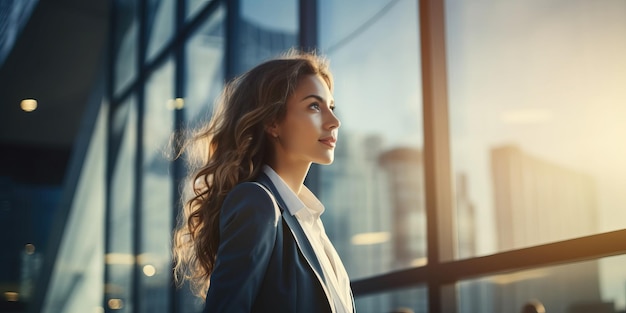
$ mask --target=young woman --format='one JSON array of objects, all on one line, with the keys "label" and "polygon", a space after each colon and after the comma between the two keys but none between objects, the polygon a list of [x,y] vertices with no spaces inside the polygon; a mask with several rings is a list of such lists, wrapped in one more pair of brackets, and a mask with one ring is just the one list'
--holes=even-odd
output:
[{"label": "young woman", "polygon": [[175,232],[174,245],[175,273],[178,281],[189,280],[196,293],[206,299],[205,312],[329,312],[352,313],[354,308],[349,279],[340,259],[325,233],[320,217],[325,208],[303,183],[311,163],[332,164],[340,122],[333,112],[332,77],[325,59],[312,54],[291,52],[283,57],[263,63],[227,84],[212,120],[192,138],[191,146],[202,147],[199,157],[191,156],[190,196],[185,201],[179,228]]}]

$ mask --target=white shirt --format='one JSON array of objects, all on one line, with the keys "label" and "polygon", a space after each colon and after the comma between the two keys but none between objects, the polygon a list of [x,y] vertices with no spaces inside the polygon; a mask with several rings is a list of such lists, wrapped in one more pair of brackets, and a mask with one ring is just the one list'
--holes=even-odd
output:
[{"label": "white shirt", "polygon": [[300,193],[300,197],[294,193],[276,172],[270,167],[265,165],[263,169],[264,173],[269,177],[287,206],[287,209],[291,215],[295,216],[312,246],[323,271],[327,287],[330,291],[330,297],[334,306],[333,312],[342,313],[352,313],[353,309],[352,298],[349,279],[346,271],[336,251],[327,236],[320,217],[325,209],[323,205],[311,191],[307,187],[303,185]]}]

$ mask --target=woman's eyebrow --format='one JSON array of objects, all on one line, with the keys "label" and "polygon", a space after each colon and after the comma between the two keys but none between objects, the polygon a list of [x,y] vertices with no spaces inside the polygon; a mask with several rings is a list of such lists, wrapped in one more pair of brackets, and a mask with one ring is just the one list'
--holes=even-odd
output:
[{"label": "woman's eyebrow", "polygon": [[[320,96],[315,94],[311,94],[301,99],[301,101],[303,101],[311,97],[316,99],[321,102],[326,103],[326,99]],[[332,104],[334,103],[334,99],[331,99],[330,103]]]}]

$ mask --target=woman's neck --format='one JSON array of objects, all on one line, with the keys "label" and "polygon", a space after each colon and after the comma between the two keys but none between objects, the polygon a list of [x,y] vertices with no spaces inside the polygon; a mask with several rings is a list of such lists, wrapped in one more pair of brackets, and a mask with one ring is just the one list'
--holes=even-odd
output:
[{"label": "woman's neck", "polygon": [[310,162],[306,164],[291,164],[279,163],[269,164],[272,168],[281,178],[296,195],[299,195],[305,180],[307,174],[311,164]]}]

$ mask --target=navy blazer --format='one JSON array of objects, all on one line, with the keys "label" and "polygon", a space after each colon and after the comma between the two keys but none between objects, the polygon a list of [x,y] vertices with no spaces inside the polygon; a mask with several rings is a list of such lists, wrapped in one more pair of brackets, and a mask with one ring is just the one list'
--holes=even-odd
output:
[{"label": "navy blazer", "polygon": [[204,312],[261,312],[310,313],[331,312],[331,305],[327,296],[322,269],[312,247],[298,221],[289,212],[283,200],[269,178],[263,172],[258,179],[259,183],[266,187],[274,196],[278,204],[278,210],[268,192],[258,184],[251,182],[239,183],[227,196],[221,208],[220,223],[220,241],[217,253],[215,266],[211,276]]}]

